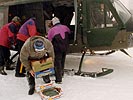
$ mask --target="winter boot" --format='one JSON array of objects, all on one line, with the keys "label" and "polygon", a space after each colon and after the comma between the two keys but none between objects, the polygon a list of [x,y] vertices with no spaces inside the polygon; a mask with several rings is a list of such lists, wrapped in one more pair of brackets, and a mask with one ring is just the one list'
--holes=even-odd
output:
[{"label": "winter boot", "polygon": [[51,82],[50,77],[51,76],[47,75],[42,77],[44,82],[46,83],[50,83]]},{"label": "winter boot", "polygon": [[28,95],[30,95],[34,94],[35,86],[34,85],[30,85],[30,88],[28,92]]},{"label": "winter boot", "polygon": [[7,74],[4,70],[4,66],[0,66],[0,74],[3,75],[7,75]]},{"label": "winter boot", "polygon": [[28,92],[28,95],[32,95],[34,93],[35,87],[35,80],[33,76],[32,77],[30,73],[27,73],[27,77],[29,85],[29,89],[30,88]]}]

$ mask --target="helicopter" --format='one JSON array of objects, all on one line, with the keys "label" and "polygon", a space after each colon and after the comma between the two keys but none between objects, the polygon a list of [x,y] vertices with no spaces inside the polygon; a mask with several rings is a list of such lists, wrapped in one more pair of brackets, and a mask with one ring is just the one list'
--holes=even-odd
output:
[{"label": "helicopter", "polygon": [[[82,55],[80,63],[78,72],[80,73],[81,72],[81,68],[84,56],[88,50],[92,53],[94,52],[92,51],[103,51],[105,50],[110,51],[104,54],[107,55],[119,50],[130,56],[130,55],[124,50],[133,46],[133,38],[132,34],[133,30],[133,17],[131,12],[118,0],[0,0],[0,27],[1,27],[6,23],[10,22],[13,17],[17,15],[18,16],[22,19],[22,24],[26,20],[32,16],[35,16],[37,20],[37,30],[44,35],[42,36],[47,35],[48,25],[48,21],[52,19],[53,15],[59,18],[62,24],[66,25],[70,28],[71,32],[70,36],[69,37],[69,46],[68,53],[75,53],[82,52]],[[74,23],[72,23],[72,22],[74,18]]]}]

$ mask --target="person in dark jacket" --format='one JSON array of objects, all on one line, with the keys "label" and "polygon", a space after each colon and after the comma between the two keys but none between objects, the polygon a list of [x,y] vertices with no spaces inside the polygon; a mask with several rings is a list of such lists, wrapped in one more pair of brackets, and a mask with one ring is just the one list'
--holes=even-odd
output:
[{"label": "person in dark jacket", "polygon": [[61,24],[59,19],[56,17],[55,16],[52,20],[53,27],[48,31],[48,38],[52,43],[54,48],[55,56],[54,64],[55,70],[55,75],[56,79],[55,82],[59,84],[62,83],[62,77],[64,73],[64,67],[66,55],[67,50],[69,42],[68,44],[68,34],[70,33],[70,29],[65,25],[63,25]]},{"label": "person in dark jacket", "polygon": [[[40,61],[47,58],[53,62],[54,58],[54,51],[52,43],[47,39],[41,36],[32,36],[34,37],[30,37],[29,40],[28,38],[22,47],[21,51],[20,52],[20,60],[24,66],[27,72],[27,77],[30,89],[29,88],[28,94],[31,95],[34,93],[35,87],[35,73],[33,69],[33,67],[31,63],[33,61],[37,61],[42,62]],[[43,79],[45,82],[46,83],[50,83],[51,79],[50,81],[49,75],[47,75],[43,77]]]},{"label": "person in dark jacket", "polygon": [[[19,30],[18,34],[17,35],[17,45],[18,53],[20,54],[21,47],[22,47],[26,40],[30,37],[37,35],[39,35],[37,31],[35,22],[36,18],[34,17],[31,18],[24,23]],[[25,70],[20,61],[20,57],[18,57],[16,68],[15,72],[15,76],[18,77],[25,77],[25,73],[24,75],[25,71]]]},{"label": "person in dark jacket", "polygon": [[0,74],[4,75],[8,75],[7,74],[4,70],[4,66],[6,66],[6,70],[12,70],[15,68],[11,68],[9,64],[10,60],[10,48],[14,48],[13,49],[15,48],[16,40],[16,36],[18,32],[20,25],[21,20],[20,19],[19,17],[15,16],[10,23],[6,24],[1,28],[0,33],[0,38],[1,36],[0,41]]}]

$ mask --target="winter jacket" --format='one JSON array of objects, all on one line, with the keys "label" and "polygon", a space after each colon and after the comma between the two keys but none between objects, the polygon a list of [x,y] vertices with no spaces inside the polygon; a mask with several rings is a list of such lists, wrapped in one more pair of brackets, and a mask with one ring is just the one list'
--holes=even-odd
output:
[{"label": "winter jacket", "polygon": [[65,37],[65,33],[67,33],[65,32],[70,33],[70,29],[66,26],[61,24],[57,24],[51,28],[48,32],[48,38],[51,42],[52,40],[53,39],[55,35],[60,34],[63,40]]},{"label": "winter jacket", "polygon": [[13,22],[11,22],[7,24],[2,27],[0,31],[0,45],[5,47],[10,48],[11,43],[15,43],[16,35],[18,31],[19,27]]},{"label": "winter jacket", "polygon": [[54,52],[66,52],[69,44],[68,36],[70,32],[70,30],[67,26],[60,24],[56,24],[56,25],[52,27],[54,28],[51,28],[48,32],[48,38],[52,43],[54,47]]},{"label": "winter jacket", "polygon": [[33,36],[38,35],[36,28],[36,26],[34,20],[31,18],[25,22],[21,27],[17,35],[17,39],[18,39],[25,42],[29,37]]},{"label": "winter jacket", "polygon": [[[28,72],[29,71],[33,68],[32,67],[30,61],[33,60],[38,60],[43,58],[46,53],[48,53],[50,58],[51,57],[52,57],[54,61],[54,52],[52,43],[47,39],[41,36],[34,36],[29,38],[28,38],[24,44],[20,52],[20,60]],[[35,40],[38,40],[36,39],[40,39],[44,41],[45,50],[43,51],[38,52],[40,53],[36,52],[35,51],[33,45]]]}]

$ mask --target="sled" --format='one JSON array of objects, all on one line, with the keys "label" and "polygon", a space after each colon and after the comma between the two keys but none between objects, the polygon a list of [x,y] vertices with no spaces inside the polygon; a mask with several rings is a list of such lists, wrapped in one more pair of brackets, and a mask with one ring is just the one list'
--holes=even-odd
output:
[{"label": "sled", "polygon": [[73,68],[72,70],[68,69],[65,69],[64,72],[65,73],[68,75],[76,75],[86,77],[91,77],[95,78],[104,76],[112,73],[113,71],[113,69],[103,68],[102,67],[102,71],[96,72],[76,72]]},{"label": "sled", "polygon": [[61,88],[53,86],[53,83],[47,83],[49,84],[45,84],[38,86],[36,86],[36,91],[40,96],[42,100],[55,100],[61,97],[62,93],[62,92]]}]

